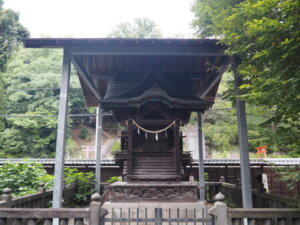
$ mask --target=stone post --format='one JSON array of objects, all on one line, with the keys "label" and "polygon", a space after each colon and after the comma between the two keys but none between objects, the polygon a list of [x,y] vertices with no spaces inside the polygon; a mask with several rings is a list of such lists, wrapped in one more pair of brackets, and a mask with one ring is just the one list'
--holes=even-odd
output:
[{"label": "stone post", "polygon": [[97,193],[94,193],[91,197],[90,210],[90,219],[89,224],[92,225],[99,225],[100,223],[100,211],[101,205],[100,200],[101,196]]},{"label": "stone post", "polygon": [[45,191],[46,193],[45,185],[44,183],[40,183],[38,188],[37,191],[39,193],[42,195],[41,199],[38,203],[37,201],[35,207],[41,208],[46,207],[46,198]]},{"label": "stone post", "polygon": [[105,224],[103,223],[103,219],[108,213],[109,212],[105,209],[101,208],[101,204],[100,200],[101,198],[99,194],[98,193],[94,193],[91,197],[90,210],[90,214],[89,223],[90,225],[94,225]]},{"label": "stone post", "polygon": [[8,188],[4,188],[2,192],[2,194],[0,200],[6,202],[5,208],[6,207],[10,207],[12,200],[12,189]]},{"label": "stone post", "polygon": [[223,202],[225,198],[225,197],[220,191],[215,197],[216,202],[215,202],[213,207],[209,209],[208,213],[211,215],[215,217],[216,221],[215,225],[231,225],[231,224],[228,218],[227,213],[227,207],[226,203]]},{"label": "stone post", "polygon": [[37,192],[42,193],[46,192],[45,191],[45,184],[44,183],[40,183],[38,188],[37,191]]},{"label": "stone post", "polygon": [[220,176],[220,181],[218,182],[223,183],[225,182],[225,177],[224,176]]}]

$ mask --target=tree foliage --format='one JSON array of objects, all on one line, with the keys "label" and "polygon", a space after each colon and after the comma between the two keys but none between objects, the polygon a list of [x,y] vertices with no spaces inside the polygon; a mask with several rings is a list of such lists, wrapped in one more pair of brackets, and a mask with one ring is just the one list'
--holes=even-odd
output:
[{"label": "tree foliage", "polygon": [[75,192],[73,200],[77,203],[87,203],[90,199],[91,194],[95,193],[94,184],[95,174],[92,172],[79,172],[77,168],[65,168],[64,171],[64,181],[68,184],[72,184],[76,183],[77,186]]},{"label": "tree foliage", "polygon": [[[59,92],[59,86],[61,74],[61,70],[62,54],[61,50],[45,49],[20,49],[20,51],[8,65],[5,73],[0,74],[4,80],[7,99],[6,110],[7,114],[38,115],[56,115],[58,112]],[[4,120],[4,128],[0,130],[0,157],[54,157],[55,148],[57,117],[11,117]],[[78,77],[71,75],[71,87],[70,94],[69,106],[71,113],[77,112],[77,108],[83,108],[85,106],[81,90],[79,88]]]},{"label": "tree foliage", "polygon": [[[225,73],[221,82],[219,88],[215,101],[215,104],[212,110],[208,111],[204,114],[203,127],[205,137],[206,145],[212,157],[236,157],[238,148],[237,116],[235,107],[230,100],[224,98],[224,93],[228,88],[228,81],[232,75],[231,73]],[[258,146],[268,145],[268,152],[271,153],[276,152],[281,149],[278,148],[277,141],[272,138],[274,133],[273,126],[262,126],[260,124],[269,119],[271,111],[266,110],[264,107],[252,107],[248,105],[247,108],[247,120],[248,130],[249,150],[254,153]],[[195,115],[192,115],[191,121],[195,121]]]},{"label": "tree foliage", "polygon": [[16,196],[20,196],[36,192],[39,185],[43,181],[43,176],[46,175],[46,172],[41,164],[28,162],[23,164],[17,163],[4,163],[0,168],[0,193],[5,188],[11,188],[14,195]]},{"label": "tree foliage", "polygon": [[[0,166],[0,195],[4,188],[11,188],[14,196],[21,196],[29,194],[36,193],[40,183],[44,183],[47,190],[53,189],[54,176],[47,173],[42,164],[34,163],[28,161],[24,163],[5,163]],[[81,203],[87,203],[91,194],[95,191],[93,188],[95,175],[91,172],[78,172],[78,169],[70,168],[64,168],[64,180],[67,185],[76,184],[76,188],[74,198],[74,202]]]},{"label": "tree foliage", "polygon": [[133,23],[126,22],[124,23],[117,24],[113,31],[107,36],[111,37],[116,38],[158,38],[162,36],[161,31],[158,29],[156,23],[151,20],[147,18],[135,18]]},{"label": "tree foliage", "polygon": [[[29,33],[19,22],[19,17],[17,13],[10,9],[3,8],[3,0],[0,0],[0,72],[5,70],[8,60],[11,58],[14,51],[17,47],[19,41],[23,38],[28,37]],[[0,75],[0,114],[4,114],[5,110],[6,94],[3,85],[4,81]],[[4,119],[0,118],[0,129],[3,128],[3,120]]]},{"label": "tree foliage", "polygon": [[299,58],[300,46],[300,6],[299,0],[219,0],[215,1],[203,0],[198,0],[195,4],[193,8],[196,18],[194,21],[194,26],[197,30],[200,37],[220,37],[222,43],[227,45],[227,53],[231,55],[237,55],[242,60],[238,67],[238,71],[244,78],[245,82],[240,88],[244,90],[241,97],[251,104],[266,106],[274,111],[269,120],[265,121],[264,126],[271,126],[272,125],[276,132],[275,139],[280,140],[279,144],[281,149],[287,149],[294,153],[295,156],[300,153],[300,124],[299,120],[300,112],[299,98],[300,94],[300,62]]},{"label": "tree foliage", "polygon": [[0,71],[4,71],[6,65],[9,59],[11,58],[13,51],[17,46],[19,41],[23,38],[28,37],[29,33],[28,32],[19,22],[19,17],[17,13],[10,9],[7,9],[3,8],[3,0],[0,0]]}]

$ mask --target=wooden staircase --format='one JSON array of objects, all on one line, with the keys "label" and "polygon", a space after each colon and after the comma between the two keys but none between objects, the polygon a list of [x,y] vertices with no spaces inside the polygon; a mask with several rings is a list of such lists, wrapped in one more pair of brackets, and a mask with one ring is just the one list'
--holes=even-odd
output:
[{"label": "wooden staircase", "polygon": [[[175,180],[177,179],[176,170],[176,165],[175,165],[173,157],[160,156],[160,157],[154,156],[156,157],[135,156],[137,157],[133,157],[132,166],[132,172],[131,179],[134,180],[148,181],[149,180],[153,181],[156,180],[156,181],[163,180]],[[124,165],[124,169],[123,173],[126,177],[127,173],[127,163],[125,160]]]}]

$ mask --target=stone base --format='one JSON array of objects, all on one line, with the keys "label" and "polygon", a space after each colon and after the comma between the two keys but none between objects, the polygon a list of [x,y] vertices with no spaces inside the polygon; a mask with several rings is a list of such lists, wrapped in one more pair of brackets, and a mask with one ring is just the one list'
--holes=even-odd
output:
[{"label": "stone base", "polygon": [[198,202],[197,194],[197,190],[198,184],[190,182],[171,182],[167,183],[151,182],[117,182],[110,185],[109,188],[111,189],[110,200],[111,203],[119,203],[130,202],[134,203],[143,202],[159,202],[161,203],[166,202],[170,203],[171,202]]}]

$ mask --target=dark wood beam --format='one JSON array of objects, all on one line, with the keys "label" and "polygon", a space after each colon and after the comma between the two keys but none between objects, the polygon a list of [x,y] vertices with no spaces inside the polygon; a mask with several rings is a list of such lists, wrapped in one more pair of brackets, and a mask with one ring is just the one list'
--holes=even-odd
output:
[{"label": "dark wood beam", "polygon": [[133,148],[133,127],[130,125],[129,125],[127,130],[128,140],[128,146],[127,163],[127,181],[131,181],[132,177],[131,178],[132,174],[132,164]]},{"label": "dark wood beam", "polygon": [[202,100],[211,90],[220,80],[223,74],[227,69],[228,68],[228,64],[225,65],[227,66],[224,66],[218,71],[210,83],[205,90],[204,90],[198,95]]},{"label": "dark wood beam", "polygon": [[136,122],[140,125],[168,125],[174,121],[163,120],[147,119],[142,119],[144,120],[137,119]]},{"label": "dark wood beam", "polygon": [[79,75],[91,91],[98,100],[102,99],[96,88],[94,84],[90,78],[89,74],[87,72],[81,65],[75,57],[73,55],[72,60],[72,62],[76,69]]},{"label": "dark wood beam", "polygon": [[116,73],[115,72],[112,72],[108,73],[93,73],[92,76],[93,76],[95,80],[104,79],[111,79],[116,77]]},{"label": "dark wood beam", "polygon": [[191,47],[181,46],[142,46],[144,47],[136,46],[106,46],[96,47],[84,46],[80,47],[74,46],[76,47],[72,47],[72,54],[75,55],[153,55],[176,56],[225,56],[223,49],[218,46],[195,46]]}]

